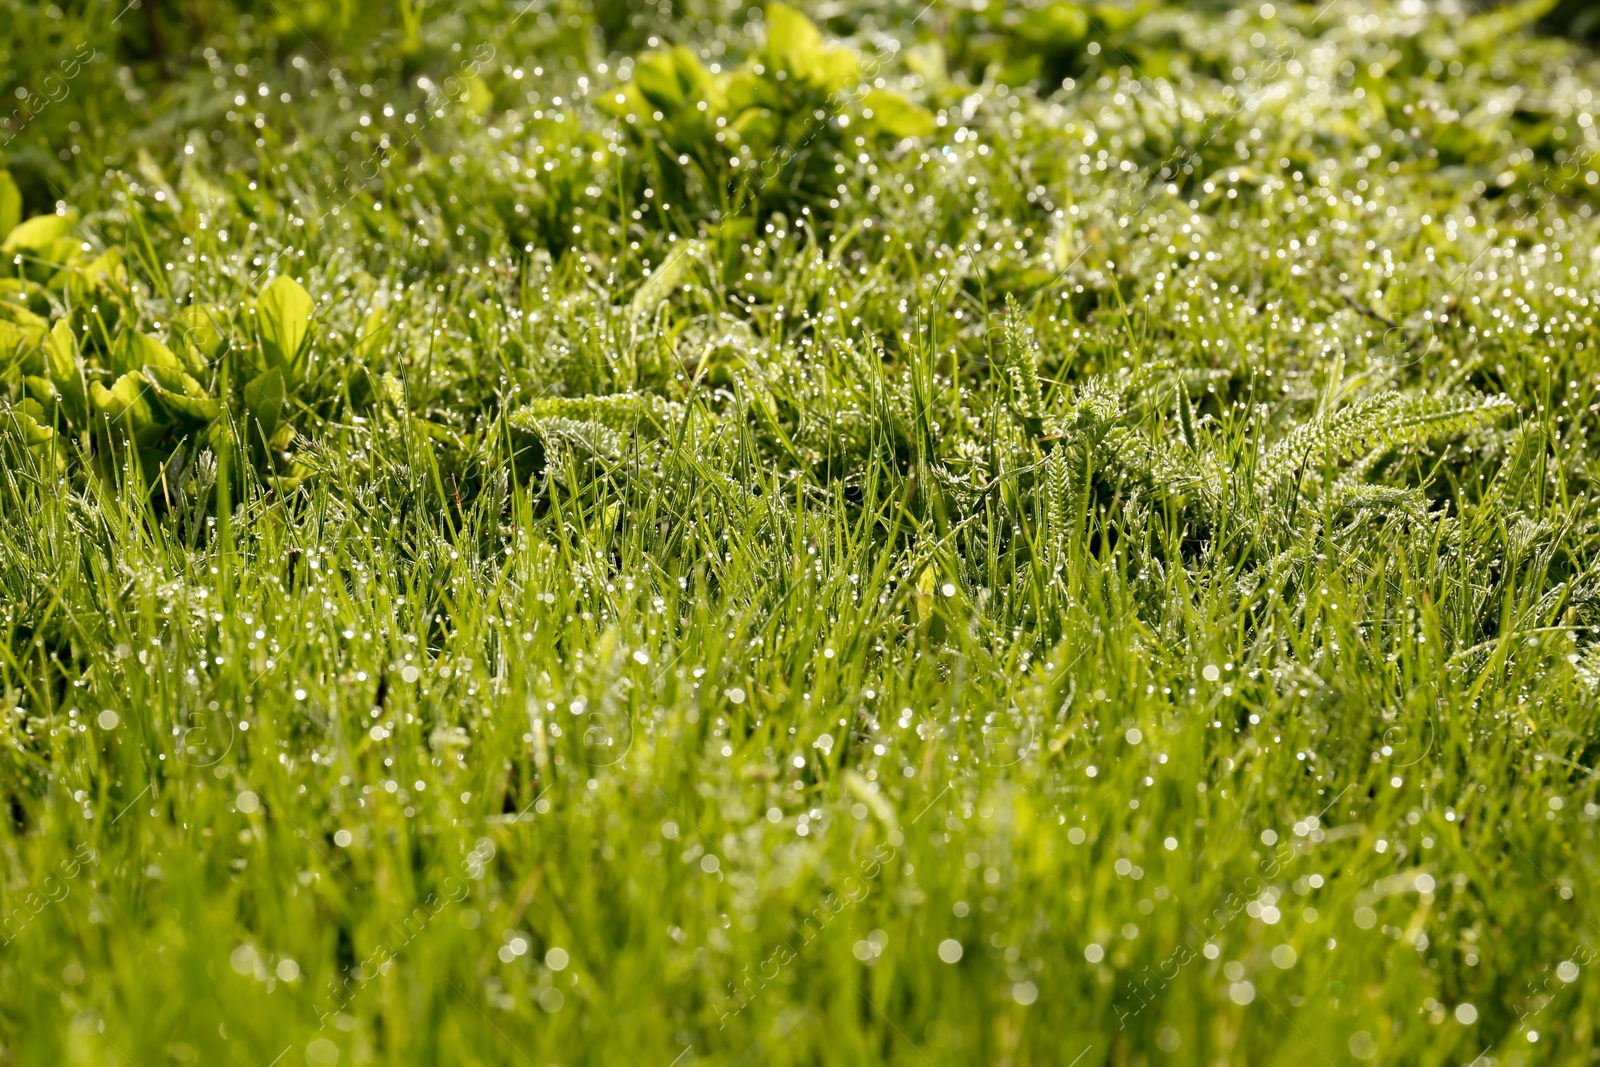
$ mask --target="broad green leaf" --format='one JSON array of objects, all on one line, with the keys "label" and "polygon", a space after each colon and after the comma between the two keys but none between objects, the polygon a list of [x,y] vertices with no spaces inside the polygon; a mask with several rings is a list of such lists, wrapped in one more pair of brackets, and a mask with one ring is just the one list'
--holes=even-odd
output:
[{"label": "broad green leaf", "polygon": [[24,442],[31,447],[48,445],[56,439],[56,432],[42,420],[42,412],[31,410],[25,405],[32,405],[36,410],[39,406],[30,401],[25,402],[10,409],[9,414],[21,432]]},{"label": "broad green leaf", "polygon": [[[1127,30],[1136,25],[1149,12],[1141,5],[1102,2],[1094,5],[1091,10],[1095,19],[1106,34],[1113,35]],[[1070,2],[1056,5],[1071,7]]]},{"label": "broad green leaf", "polygon": [[[246,385],[244,392],[245,407],[250,416],[259,426],[259,435],[264,438],[271,438],[281,422],[285,396],[284,376],[280,368],[274,368],[258,376]],[[254,429],[249,435],[252,439],[258,435]]]},{"label": "broad green leaf", "polygon": [[733,127],[737,127],[751,109],[773,109],[781,103],[775,83],[747,68],[735,72],[727,83],[725,94],[727,107]]},{"label": "broad green leaf", "polygon": [[60,398],[69,421],[81,428],[87,425],[89,406],[81,365],[77,357],[77,345],[69,322],[64,319],[54,325],[43,347],[46,373]]},{"label": "broad green leaf", "polygon": [[855,85],[860,79],[861,71],[859,58],[849,48],[833,47],[823,51],[809,71],[796,71],[807,79],[812,86],[831,93]]},{"label": "broad green leaf", "polygon": [[9,370],[15,361],[20,360],[28,345],[29,337],[21,328],[10,322],[0,319],[0,371]]},{"label": "broad green leaf", "polygon": [[113,370],[118,373],[143,370],[152,367],[182,371],[183,363],[159,340],[134,330],[127,330],[117,339],[113,360]]},{"label": "broad green leaf", "polygon": [[119,249],[109,249],[85,265],[73,269],[68,288],[77,302],[92,303],[94,293],[107,291],[109,286],[125,286],[127,282],[127,272]]},{"label": "broad green leaf", "polygon": [[38,216],[21,223],[9,231],[3,243],[0,243],[0,253],[35,252],[46,250],[69,235],[74,221],[71,216],[50,214]]},{"label": "broad green leaf", "polygon": [[1068,49],[1081,44],[1089,34],[1090,26],[1089,17],[1080,7],[1070,3],[1055,3],[1026,17],[1018,28],[1018,35],[1033,44],[1058,49]]},{"label": "broad green leaf", "polygon": [[463,79],[463,91],[459,101],[469,113],[479,116],[487,115],[494,105],[494,94],[487,84],[482,78],[472,75]]},{"label": "broad green leaf", "polygon": [[20,192],[8,170],[0,169],[0,238],[6,237],[21,221],[22,202]]},{"label": "broad green leaf", "polygon": [[767,7],[767,37],[765,55],[774,75],[780,71],[806,85],[829,93],[853,84],[860,79],[860,63],[854,52],[847,48],[828,44],[819,30],[807,17],[794,8],[780,2],[774,2]]},{"label": "broad green leaf", "polygon": [[713,101],[716,85],[713,77],[690,49],[680,45],[666,51],[654,53],[640,60],[634,71],[633,82],[645,102],[652,108],[671,114],[685,105],[702,100]]},{"label": "broad green leaf", "polygon": [[[779,122],[773,111],[763,107],[752,107],[741,113],[738,119],[729,126],[743,142],[752,146],[753,148],[771,146],[778,140],[779,130]],[[767,159],[762,162],[764,168],[775,161]],[[785,161],[779,158],[776,162],[781,164]]]},{"label": "broad green leaf", "polygon": [[35,375],[28,375],[23,379],[27,397],[22,403],[35,405],[39,408],[41,421],[52,422],[60,402],[60,398],[52,382],[47,378]]},{"label": "broad green leaf", "polygon": [[898,139],[930,136],[937,127],[931,112],[897,93],[887,90],[874,89],[867,94],[864,104],[871,113],[870,122],[889,135]]},{"label": "broad green leaf", "polygon": [[775,0],[766,8],[766,55],[774,67],[804,76],[823,60],[826,48],[822,34],[806,16],[793,7]]},{"label": "broad green leaf", "polygon": [[77,237],[67,236],[59,238],[33,250],[33,255],[37,260],[36,268],[41,271],[48,271],[48,287],[58,292],[66,291],[71,284],[80,277],[78,269],[85,259],[83,244]]},{"label": "broad green leaf", "polygon": [[0,374],[7,374],[12,367],[20,366],[25,374],[39,373],[43,367],[39,348],[48,329],[48,321],[17,304],[7,301],[0,301]]},{"label": "broad green leaf", "polygon": [[155,424],[155,415],[148,398],[148,380],[140,373],[136,371],[121,375],[109,390],[98,381],[90,384],[90,395],[96,410],[137,439]]},{"label": "broad green leaf", "polygon": [[640,60],[634,70],[633,82],[647,110],[652,107],[669,113],[676,110],[683,102],[684,92],[678,81],[670,53],[657,53]]},{"label": "broad green leaf", "polygon": [[199,372],[208,368],[223,343],[223,335],[217,324],[225,313],[220,309],[209,309],[193,305],[182,310],[175,319],[175,324],[182,339],[179,354],[191,371]]},{"label": "broad green leaf", "polygon": [[221,412],[221,403],[217,399],[207,396],[202,385],[189,375],[177,369],[148,366],[145,372],[151,383],[151,391],[169,411],[189,419],[208,422],[218,417]]},{"label": "broad green leaf", "polygon": [[257,306],[264,349],[269,368],[292,368],[308,335],[314,310],[314,302],[304,288],[292,278],[280,276],[258,295]]}]

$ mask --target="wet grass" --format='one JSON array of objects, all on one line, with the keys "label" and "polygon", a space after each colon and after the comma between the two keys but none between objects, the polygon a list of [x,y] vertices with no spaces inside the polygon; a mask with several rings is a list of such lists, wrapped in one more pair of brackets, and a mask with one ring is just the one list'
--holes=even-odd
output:
[{"label": "wet grass", "polygon": [[0,345],[6,350],[0,418],[0,791],[0,1063],[365,1063],[1590,1063],[1593,1042],[1600,569],[1594,499],[1597,71],[1588,53],[1533,26],[1533,9],[1460,12],[1347,3],[1196,13],[1161,7],[870,5],[849,11],[546,5],[234,5],[8,7],[0,69],[20,104],[0,149]]}]

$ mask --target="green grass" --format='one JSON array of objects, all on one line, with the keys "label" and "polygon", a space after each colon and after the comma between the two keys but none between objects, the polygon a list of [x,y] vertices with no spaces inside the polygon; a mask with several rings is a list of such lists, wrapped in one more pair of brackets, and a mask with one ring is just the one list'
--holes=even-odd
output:
[{"label": "green grass", "polygon": [[1596,500],[1600,65],[1529,5],[1456,15],[1356,2],[1195,12],[1155,5],[873,3],[797,12],[728,5],[339,3],[0,4],[0,86],[17,108],[0,137],[0,689],[0,1064],[849,1064],[1587,1063],[1596,1058],[1600,530]]}]

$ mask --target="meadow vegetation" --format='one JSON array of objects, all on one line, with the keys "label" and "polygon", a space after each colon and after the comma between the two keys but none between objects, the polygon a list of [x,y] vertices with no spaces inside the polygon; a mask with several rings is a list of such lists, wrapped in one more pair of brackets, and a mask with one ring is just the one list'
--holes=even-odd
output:
[{"label": "meadow vegetation", "polygon": [[1585,4],[1337,0],[1230,7],[1056,0],[824,4],[583,0],[0,2],[0,1064],[847,1064],[1590,1063],[1596,1058],[1600,681],[1600,362],[1600,78]]}]

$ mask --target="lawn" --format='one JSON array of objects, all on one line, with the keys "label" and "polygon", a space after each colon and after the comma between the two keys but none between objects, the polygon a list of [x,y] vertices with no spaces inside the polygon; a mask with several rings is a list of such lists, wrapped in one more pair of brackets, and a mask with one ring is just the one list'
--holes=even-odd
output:
[{"label": "lawn", "polygon": [[1052,0],[749,4],[736,0],[0,0],[0,1065],[837,1065],[1589,1064],[1600,1058],[1600,738],[1600,98],[1587,4],[1341,0],[1242,6]]}]

